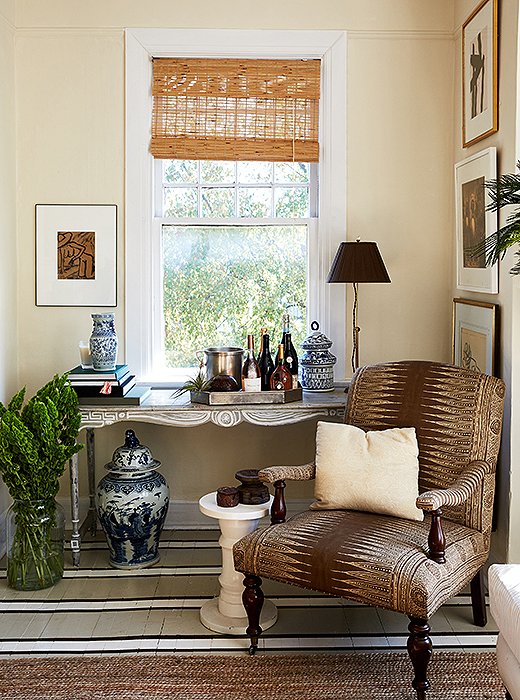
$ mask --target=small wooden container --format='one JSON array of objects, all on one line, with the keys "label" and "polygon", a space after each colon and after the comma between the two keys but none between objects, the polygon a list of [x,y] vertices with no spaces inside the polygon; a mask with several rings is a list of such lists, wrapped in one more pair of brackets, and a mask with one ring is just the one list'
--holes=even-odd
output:
[{"label": "small wooden container", "polygon": [[239,503],[239,489],[235,487],[221,487],[217,489],[216,496],[216,501],[218,506],[223,507],[236,507]]},{"label": "small wooden container", "polygon": [[259,470],[249,469],[246,469],[235,472],[235,478],[242,483],[238,488],[239,494],[239,502],[246,505],[258,505],[269,501],[270,496],[268,488],[258,477]]}]

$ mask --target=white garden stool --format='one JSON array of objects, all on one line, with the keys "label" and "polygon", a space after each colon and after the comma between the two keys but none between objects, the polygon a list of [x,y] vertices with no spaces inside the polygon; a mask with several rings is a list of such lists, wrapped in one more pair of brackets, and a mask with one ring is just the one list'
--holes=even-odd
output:
[{"label": "white garden stool", "polygon": [[[238,540],[256,529],[261,518],[268,516],[273,497],[266,503],[255,505],[240,504],[233,507],[221,507],[216,504],[216,491],[202,497],[199,501],[199,508],[203,514],[219,520],[221,535],[219,541],[222,551],[222,571],[219,577],[220,589],[219,596],[203,604],[200,611],[200,619],[203,625],[213,631],[224,634],[243,635],[249,623],[242,602],[243,574],[235,571],[233,560],[233,546]],[[265,630],[275,624],[278,614],[277,607],[270,601],[265,599],[259,624]]]}]

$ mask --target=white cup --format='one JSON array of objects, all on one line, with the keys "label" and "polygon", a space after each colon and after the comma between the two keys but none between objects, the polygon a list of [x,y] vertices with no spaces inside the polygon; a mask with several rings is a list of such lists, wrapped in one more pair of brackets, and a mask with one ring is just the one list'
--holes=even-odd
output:
[{"label": "white cup", "polygon": [[89,369],[93,367],[89,341],[85,341],[81,340],[83,341],[79,341],[79,347],[81,367],[84,369]]}]

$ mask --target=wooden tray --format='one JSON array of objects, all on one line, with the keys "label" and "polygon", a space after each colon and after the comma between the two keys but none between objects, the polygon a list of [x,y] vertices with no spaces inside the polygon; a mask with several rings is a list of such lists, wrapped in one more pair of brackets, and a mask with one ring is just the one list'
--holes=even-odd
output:
[{"label": "wooden tray", "polygon": [[285,391],[278,391],[278,390],[258,392],[245,392],[241,391],[229,392],[190,392],[191,402],[209,405],[232,405],[255,404],[280,404],[302,400],[302,387],[298,388]]}]

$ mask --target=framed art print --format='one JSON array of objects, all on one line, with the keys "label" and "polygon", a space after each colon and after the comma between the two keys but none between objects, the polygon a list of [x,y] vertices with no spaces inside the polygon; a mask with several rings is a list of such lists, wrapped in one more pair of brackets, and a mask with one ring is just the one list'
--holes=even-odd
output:
[{"label": "framed art print", "polygon": [[486,237],[497,231],[497,213],[487,209],[490,200],[485,187],[485,182],[496,177],[496,148],[492,147],[468,157],[455,165],[455,200],[457,268],[457,288],[469,291],[498,294],[498,265],[486,266],[484,252],[478,252]]},{"label": "framed art print", "polygon": [[496,374],[496,340],[497,336],[496,329],[498,306],[494,304],[465,299],[457,298],[453,300],[453,364],[464,368],[491,375]]},{"label": "framed art print", "polygon": [[116,205],[37,204],[35,209],[36,233],[36,306],[116,306],[116,261],[117,209]]},{"label": "framed art print", "polygon": [[463,146],[466,147],[497,131],[498,127],[498,108],[497,35],[498,0],[484,0],[474,10],[462,27],[462,92],[463,112],[462,116],[463,134]]}]

